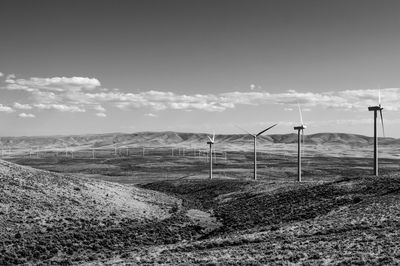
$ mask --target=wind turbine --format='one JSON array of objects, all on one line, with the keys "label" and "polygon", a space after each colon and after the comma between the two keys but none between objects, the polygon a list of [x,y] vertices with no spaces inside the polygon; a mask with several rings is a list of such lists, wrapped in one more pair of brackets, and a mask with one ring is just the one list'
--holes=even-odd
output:
[{"label": "wind turbine", "polygon": [[376,177],[377,176],[379,175],[378,166],[378,145],[377,126],[377,113],[379,110],[381,120],[383,135],[385,138],[385,132],[384,128],[383,115],[382,113],[383,107],[381,107],[381,97],[380,90],[379,88],[378,105],[376,106],[372,106],[368,107],[368,110],[374,112],[374,168],[373,173]]},{"label": "wind turbine", "polygon": [[301,182],[301,142],[304,141],[304,129],[308,128],[304,125],[302,115],[301,109],[299,103],[298,105],[301,125],[300,126],[296,126],[295,125],[294,130],[297,130],[298,134],[298,180],[296,181]]},{"label": "wind turbine", "polygon": [[254,141],[254,180],[257,180],[257,160],[256,145],[256,141],[257,137],[261,135],[265,132],[277,125],[278,124],[275,124],[263,130],[256,134],[253,134],[244,129],[241,128],[237,126],[240,129],[244,131],[253,137]]},{"label": "wind turbine", "polygon": [[209,150],[210,157],[210,161],[209,159],[210,164],[209,175],[209,179],[212,179],[213,171],[213,163],[212,156],[213,158],[212,151],[212,145],[214,145],[215,137],[215,133],[213,133],[212,139],[211,137],[207,135],[207,136],[209,140],[209,141],[206,143],[210,145],[209,146],[210,152]]}]

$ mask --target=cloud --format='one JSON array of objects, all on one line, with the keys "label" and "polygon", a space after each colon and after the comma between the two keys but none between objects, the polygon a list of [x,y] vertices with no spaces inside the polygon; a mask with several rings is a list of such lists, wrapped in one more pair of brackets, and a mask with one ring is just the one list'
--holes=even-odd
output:
[{"label": "cloud", "polygon": [[[360,90],[334,91],[318,93],[306,92],[298,92],[294,90],[290,90],[282,93],[256,92],[232,92],[217,94],[207,94],[181,95],[171,92],[151,91],[136,93],[111,92],[93,93],[87,93],[86,97],[91,100],[101,102],[109,102],[121,109],[141,108],[146,107],[158,111],[167,109],[180,110],[201,110],[211,112],[219,112],[235,108],[241,105],[250,105],[254,106],[267,105],[284,105],[289,110],[296,106],[298,102],[303,105],[307,106],[304,111],[311,110],[312,107],[318,107],[362,111],[368,106],[377,104],[377,96],[375,90]],[[386,95],[385,108],[391,110],[398,110],[397,103],[400,98],[400,89],[384,89],[381,93]]]},{"label": "cloud", "polygon": [[[30,95],[28,104],[37,109],[51,109],[66,112],[83,112],[87,110],[93,110],[99,113],[105,113],[106,107],[111,106],[124,110],[138,109],[142,108],[149,109],[149,112],[167,110],[181,110],[188,111],[199,110],[207,112],[221,112],[243,106],[281,105],[285,111],[297,109],[296,104],[300,103],[304,111],[310,110],[316,107],[339,110],[365,111],[368,106],[376,105],[378,101],[378,90],[343,90],[319,92],[302,92],[291,90],[275,93],[256,89],[257,85],[251,83],[252,90],[240,91],[212,94],[180,94],[172,92],[151,90],[139,92],[124,92],[118,89],[109,89],[101,87],[100,81],[95,78],[81,77],[56,77],[44,78],[34,77],[26,79],[16,79],[15,75],[7,75],[6,85],[3,89],[24,91]],[[381,90],[382,100],[385,110],[398,111],[400,99],[400,88],[387,88]]]},{"label": "cloud", "polygon": [[1,71],[0,73],[0,77],[3,77],[4,75]]},{"label": "cloud", "polygon": [[99,102],[109,102],[114,103],[115,106],[121,109],[126,109],[147,107],[157,111],[169,109],[182,110],[194,109],[208,111],[222,111],[232,106],[230,103],[218,102],[218,97],[213,95],[202,95],[198,94],[194,95],[179,95],[172,92],[164,92],[151,90],[146,92],[134,93],[111,92],[91,93],[86,93],[85,95],[88,100]]},{"label": "cloud", "polygon": [[15,111],[14,109],[8,106],[6,106],[2,104],[0,104],[0,112],[2,112],[11,113]]},{"label": "cloud", "polygon": [[34,104],[34,107],[38,109],[45,110],[55,110],[63,112],[85,112],[86,110],[81,108],[77,106],[60,104]]},{"label": "cloud", "polygon": [[41,86],[54,86],[58,87],[71,86],[79,87],[87,89],[93,89],[100,86],[102,84],[96,78],[80,77],[70,77],[72,78],[64,77],[55,77],[51,78],[31,78],[30,81]]},{"label": "cloud", "polygon": [[106,110],[103,106],[99,105],[97,105],[93,107],[93,109],[99,112],[105,112]]},{"label": "cloud", "polygon": [[108,116],[104,113],[96,113],[96,116],[101,117],[105,117]]},{"label": "cloud", "polygon": [[145,115],[145,116],[150,117],[156,117],[158,116],[152,113],[148,113],[146,114]]},{"label": "cloud", "polygon": [[15,102],[13,106],[16,109],[24,110],[28,110],[32,109],[32,106],[28,104],[21,104],[17,102]]},{"label": "cloud", "polygon": [[22,118],[35,118],[35,115],[30,113],[20,113],[18,116]]},{"label": "cloud", "polygon": [[36,89],[23,85],[19,84],[17,84],[13,81],[15,80],[6,80],[6,83],[10,83],[6,86],[6,89],[11,90],[20,90],[30,92],[34,92]]},{"label": "cloud", "polygon": [[61,92],[71,90],[79,91],[80,90],[92,90],[102,85],[99,80],[95,78],[81,77],[62,77],[42,78],[34,77],[27,79],[15,79],[15,75],[9,75],[6,80],[7,85],[5,89],[14,90],[37,91],[41,91],[45,90],[50,91]]},{"label": "cloud", "polygon": [[15,80],[16,76],[15,74],[8,74],[6,77],[5,82],[7,83],[11,83],[9,84],[14,83],[15,83],[14,78]]}]

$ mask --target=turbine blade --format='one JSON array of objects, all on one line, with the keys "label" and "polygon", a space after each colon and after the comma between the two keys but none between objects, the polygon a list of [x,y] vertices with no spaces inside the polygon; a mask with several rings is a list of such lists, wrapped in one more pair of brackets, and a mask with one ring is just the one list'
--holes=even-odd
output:
[{"label": "turbine blade", "polygon": [[213,132],[212,142],[214,142],[215,138],[215,132]]},{"label": "turbine blade", "polygon": [[304,125],[303,120],[301,108],[299,103],[298,102],[298,106],[300,118],[301,125]]},{"label": "turbine blade", "polygon": [[235,126],[248,134],[254,137],[255,135],[244,129],[236,125]]},{"label": "turbine blade", "polygon": [[380,87],[379,85],[378,92],[378,101],[380,107],[381,104],[381,92]]},{"label": "turbine blade", "polygon": [[384,122],[383,117],[382,110],[380,110],[381,123],[382,125],[383,137],[385,137],[385,135]]},{"label": "turbine blade", "polygon": [[258,133],[256,136],[257,137],[265,132],[270,129],[276,126],[278,124],[275,124],[271,126]]}]

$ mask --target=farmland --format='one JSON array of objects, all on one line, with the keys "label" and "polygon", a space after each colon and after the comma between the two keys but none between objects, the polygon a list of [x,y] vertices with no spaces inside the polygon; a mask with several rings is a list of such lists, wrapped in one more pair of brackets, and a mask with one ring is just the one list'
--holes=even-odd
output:
[{"label": "farmland", "polygon": [[[160,149],[153,153],[149,152],[145,155],[116,156],[111,153],[106,157],[91,158],[63,156],[29,157],[19,157],[5,158],[9,161],[19,164],[59,173],[64,173],[104,180],[127,184],[139,184],[163,180],[186,178],[207,178],[209,165],[207,156],[199,156],[188,152],[184,155],[177,155],[171,156],[171,151],[167,149]],[[371,167],[372,159],[361,157],[340,157],[318,156],[314,154],[303,156],[303,181],[332,181],[339,177],[346,176],[356,176],[362,174],[369,174]],[[262,152],[258,152],[258,176],[261,181],[277,181],[288,182],[296,179],[297,157],[293,155],[284,155]],[[253,164],[253,152],[227,151],[225,154],[219,153],[214,159],[214,176],[218,178],[243,179],[252,178]],[[380,163],[383,171],[393,171],[400,169],[399,158],[381,158]]]}]

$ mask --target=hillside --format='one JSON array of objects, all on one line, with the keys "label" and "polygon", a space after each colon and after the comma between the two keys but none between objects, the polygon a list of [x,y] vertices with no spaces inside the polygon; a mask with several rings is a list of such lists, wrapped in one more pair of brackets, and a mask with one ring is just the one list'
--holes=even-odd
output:
[{"label": "hillside", "polygon": [[[95,251],[106,254],[112,252],[130,241],[135,243],[151,240],[155,237],[147,233],[147,226],[160,226],[172,219],[171,214],[180,208],[180,200],[165,195],[161,193],[119,184],[64,175],[34,169],[0,161],[0,240],[0,265],[6,265],[15,263],[48,261],[53,260],[60,263],[68,258],[85,259]],[[126,231],[135,229],[141,231],[132,239],[123,238],[129,235]]]},{"label": "hillside", "polygon": [[216,180],[212,182],[191,181],[179,182],[159,182],[146,185],[145,187],[180,195],[184,200],[214,213],[222,225],[208,236],[199,241],[141,248],[129,253],[125,258],[117,257],[102,262],[108,265],[114,265],[130,263],[145,263],[152,264],[160,262],[176,265],[214,265],[218,264],[241,265],[259,265],[264,264],[285,265],[289,263],[312,265],[332,264],[337,265],[363,265],[368,264],[379,265],[400,264],[400,254],[397,248],[400,244],[400,234],[398,230],[400,217],[400,174],[389,174],[382,177],[360,177],[327,183],[306,183],[301,184],[287,183],[264,183],[224,180]]}]

